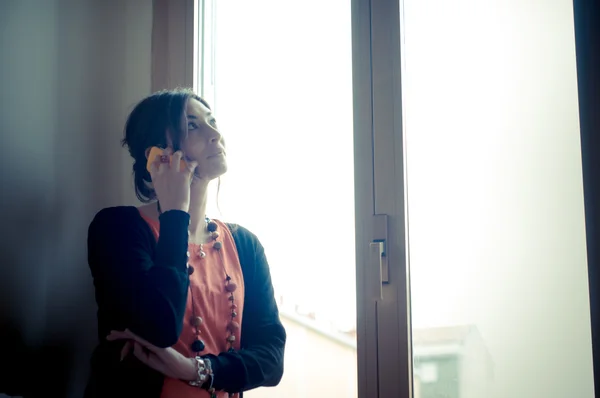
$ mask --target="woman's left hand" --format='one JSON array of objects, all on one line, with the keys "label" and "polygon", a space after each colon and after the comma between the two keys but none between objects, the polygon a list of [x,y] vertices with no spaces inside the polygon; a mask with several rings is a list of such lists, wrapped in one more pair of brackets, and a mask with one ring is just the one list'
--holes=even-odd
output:
[{"label": "woman's left hand", "polygon": [[191,381],[197,379],[196,360],[193,358],[188,358],[184,356],[171,347],[165,348],[159,348],[151,344],[127,329],[124,331],[112,331],[107,337],[108,341],[127,340],[127,341],[121,353],[121,360],[133,349],[134,355],[143,363],[166,376],[187,381]]}]

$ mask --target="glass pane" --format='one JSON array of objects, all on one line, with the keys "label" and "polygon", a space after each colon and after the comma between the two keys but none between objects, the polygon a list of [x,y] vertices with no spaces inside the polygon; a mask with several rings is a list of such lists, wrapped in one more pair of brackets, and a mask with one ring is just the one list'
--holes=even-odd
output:
[{"label": "glass pane", "polygon": [[405,46],[404,96],[406,129],[415,398],[594,398],[577,94],[572,1],[473,0],[404,0]]},{"label": "glass pane", "polygon": [[243,225],[258,235],[265,247],[282,316],[288,335],[284,378],[278,387],[247,393],[248,397],[280,397],[335,396],[352,398],[356,396],[355,279],[352,95],[350,0],[313,0],[298,2],[283,2],[279,0],[233,0],[214,2],[214,107],[218,122],[227,142],[230,170],[223,179],[219,195],[220,209],[212,209],[217,216]]}]

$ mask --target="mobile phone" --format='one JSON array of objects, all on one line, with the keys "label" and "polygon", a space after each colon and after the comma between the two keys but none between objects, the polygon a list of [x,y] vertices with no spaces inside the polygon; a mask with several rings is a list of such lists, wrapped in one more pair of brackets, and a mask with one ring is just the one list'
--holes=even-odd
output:
[{"label": "mobile phone", "polygon": [[[147,168],[148,172],[150,172],[152,163],[153,163],[157,155],[162,155],[164,150],[158,147],[152,147],[149,153],[147,163]],[[184,159],[181,159],[180,164],[180,171],[182,171],[186,169],[187,165]],[[170,159],[172,159],[172,155],[171,154]]]}]

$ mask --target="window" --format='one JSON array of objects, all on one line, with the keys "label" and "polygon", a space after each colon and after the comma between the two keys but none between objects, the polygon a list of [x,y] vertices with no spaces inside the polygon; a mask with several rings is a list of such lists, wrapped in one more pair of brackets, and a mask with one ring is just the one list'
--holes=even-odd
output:
[{"label": "window", "polygon": [[435,383],[438,379],[438,368],[436,363],[430,362],[421,363],[421,365],[417,368],[415,368],[415,374],[419,379],[421,383]]},{"label": "window", "polygon": [[[405,118],[412,313],[415,378],[420,377],[420,398],[443,396],[457,398],[485,397],[538,398],[594,397],[587,271],[572,1],[564,0],[548,2],[506,1],[475,2],[464,0],[404,0],[404,112]],[[422,361],[437,361],[440,380],[427,386]],[[453,377],[443,375],[455,366]]]},{"label": "window", "polygon": [[205,1],[198,4],[198,19],[201,32],[198,53],[204,54],[197,69],[198,90],[210,101],[227,144],[230,170],[223,178],[219,195],[219,208],[210,209],[212,214],[242,224],[258,235],[266,250],[283,322],[288,333],[284,379],[278,387],[247,393],[249,397],[276,397],[336,396],[351,398],[357,395],[356,344],[356,309],[354,224],[352,74],[350,0],[287,2],[270,0]]},{"label": "window", "polygon": [[303,2],[198,0],[196,6],[197,43],[194,72],[197,88],[212,104],[227,142],[231,169],[220,188],[220,209],[210,208],[211,213],[247,226],[259,236],[266,247],[278,299],[289,335],[285,379],[278,388],[253,391],[248,397],[303,397],[308,395],[372,398],[379,396],[473,398],[489,397],[534,398],[594,397],[573,28],[572,2],[406,0],[402,1],[312,0]]}]

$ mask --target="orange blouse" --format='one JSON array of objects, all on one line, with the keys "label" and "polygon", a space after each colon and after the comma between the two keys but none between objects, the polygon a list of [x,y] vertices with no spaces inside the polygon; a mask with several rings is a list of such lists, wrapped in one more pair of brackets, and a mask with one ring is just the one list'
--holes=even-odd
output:
[{"label": "orange blouse", "polygon": [[[200,338],[205,342],[205,349],[200,355],[212,354],[216,355],[227,350],[228,325],[231,320],[231,302],[225,288],[226,274],[231,277],[231,282],[236,284],[237,288],[233,294],[238,307],[236,320],[241,326],[244,303],[244,282],[239,258],[233,237],[226,224],[217,220],[211,220],[217,223],[219,236],[218,241],[222,242],[223,246],[220,252],[212,248],[213,243],[204,244],[205,259],[199,257],[200,245],[190,243],[188,247],[189,255],[189,265],[193,267],[194,271],[190,276],[190,288],[182,332],[177,343],[172,347],[185,356],[190,358],[196,355],[191,349],[191,344],[196,338],[196,329],[191,322],[194,315],[202,317],[203,321],[200,327]],[[210,398],[210,394],[206,390],[191,386],[185,381],[165,377],[162,391],[161,398]],[[159,234],[159,221],[153,220],[142,214],[142,216],[149,225],[157,239]],[[240,336],[241,330],[236,330],[235,335],[234,349],[240,350]],[[218,392],[217,397],[222,398],[230,397],[226,392]]]}]

